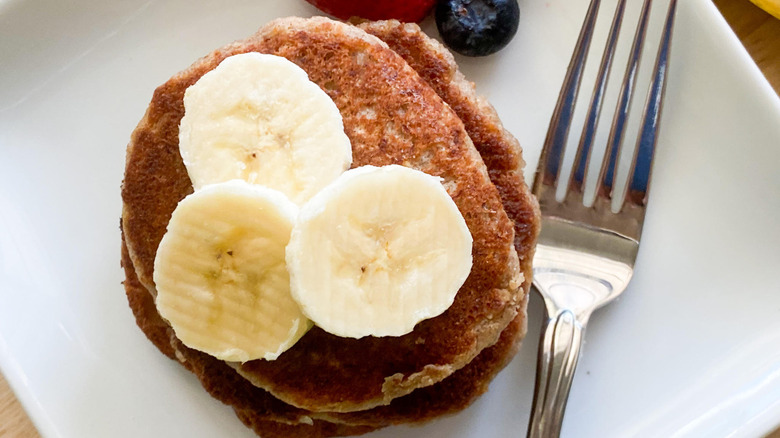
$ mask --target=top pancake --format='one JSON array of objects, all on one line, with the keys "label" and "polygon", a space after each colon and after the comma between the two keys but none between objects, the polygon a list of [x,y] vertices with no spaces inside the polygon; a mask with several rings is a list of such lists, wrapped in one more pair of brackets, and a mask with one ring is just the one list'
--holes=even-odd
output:
[{"label": "top pancake", "polygon": [[352,26],[321,18],[307,19],[291,18],[273,21],[249,39],[233,43],[206,56],[158,88],[145,115],[134,132],[130,143],[123,191],[123,225],[130,256],[141,283],[153,291],[152,270],[156,249],[177,203],[193,190],[178,152],[178,126],[184,111],[182,101],[184,90],[227,56],[252,51],[282,56],[299,65],[333,99],[342,114],[346,132],[353,145],[353,166],[400,164],[442,177],[446,188],[466,220],[474,239],[472,272],[450,308],[443,315],[420,323],[412,333],[401,337],[342,339],[315,328],[275,361],[254,360],[238,366],[242,375],[287,403],[314,411],[352,411],[389,403],[394,398],[439,381],[465,365],[485,347],[492,344],[517,313],[523,292],[519,287],[523,279],[513,245],[513,225],[503,209],[500,197],[459,118],[401,57],[380,40]]}]

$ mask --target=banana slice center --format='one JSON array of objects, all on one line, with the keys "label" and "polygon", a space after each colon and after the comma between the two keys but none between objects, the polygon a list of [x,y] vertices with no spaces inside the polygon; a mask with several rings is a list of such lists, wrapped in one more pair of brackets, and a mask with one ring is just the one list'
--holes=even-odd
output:
[{"label": "banana slice center", "polygon": [[295,343],[312,326],[290,294],[289,275],[286,268],[285,251],[298,209],[280,192],[236,180],[204,187],[182,200],[173,213],[166,232],[160,244],[155,261],[154,278],[157,290],[156,306],[159,312],[170,323],[179,339],[186,345],[224,360],[243,362],[260,358],[272,360]]},{"label": "banana slice center", "polygon": [[472,240],[464,219],[438,179],[418,171],[399,166],[374,167],[366,166],[348,171],[314,197],[302,208],[287,248],[287,263],[291,278],[291,292],[309,318],[326,331],[343,337],[384,336],[399,336],[410,332],[419,321],[439,315],[451,305],[457,292],[470,273]]},{"label": "banana slice center", "polygon": [[180,123],[179,149],[195,190],[205,185],[238,179],[279,190],[299,206],[350,167],[352,160],[351,144],[344,131],[340,112],[328,95],[312,82],[301,68],[282,57],[251,52],[228,57],[186,90],[184,98],[185,114]]}]

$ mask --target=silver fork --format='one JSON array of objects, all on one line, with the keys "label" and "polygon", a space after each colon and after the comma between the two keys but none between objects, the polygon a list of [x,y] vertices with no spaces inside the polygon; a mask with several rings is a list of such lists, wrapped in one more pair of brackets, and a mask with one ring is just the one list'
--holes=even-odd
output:
[{"label": "silver fork", "polygon": [[[624,291],[632,275],[646,209],[648,188],[666,80],[671,38],[677,0],[670,1],[644,112],[625,189],[617,194],[614,185],[619,160],[618,153],[626,153],[622,146],[627,116],[645,36],[652,0],[644,0],[597,182],[595,203],[590,207],[583,205],[585,176],[608,77],[627,0],[618,1],[571,173],[563,202],[556,201],[556,191],[566,142],[578,91],[601,0],[591,0],[551,121],[534,180],[533,191],[539,201],[542,214],[542,226],[534,262],[534,286],[543,298],[549,318],[544,322],[540,341],[534,402],[528,430],[528,438],[559,436],[565,408],[580,350],[584,330],[593,311],[611,301]],[[621,205],[618,214],[611,210],[613,198]]]}]

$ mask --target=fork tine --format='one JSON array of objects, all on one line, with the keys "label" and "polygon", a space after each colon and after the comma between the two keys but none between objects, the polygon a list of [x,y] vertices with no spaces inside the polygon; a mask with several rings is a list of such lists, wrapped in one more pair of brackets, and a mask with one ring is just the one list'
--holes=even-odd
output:
[{"label": "fork tine", "polygon": [[563,83],[542,150],[534,181],[533,193],[538,193],[541,185],[554,187],[558,179],[566,141],[571,123],[576,98],[582,78],[582,74],[587,56],[601,0],[591,0],[588,10]]},{"label": "fork tine", "polygon": [[656,145],[663,100],[666,83],[672,33],[676,8],[677,0],[671,0],[668,11],[654,69],[652,82],[648,94],[646,106],[642,120],[642,124],[633,159],[633,164],[628,179],[627,200],[631,203],[642,207],[646,206],[653,159]]},{"label": "fork tine", "polygon": [[630,56],[619,95],[618,102],[607,143],[607,147],[600,171],[596,193],[597,198],[608,200],[612,198],[614,182],[619,161],[618,152],[621,148],[625,132],[625,126],[632,96],[633,96],[634,85],[639,65],[646,32],[650,9],[651,0],[645,0],[640,14],[640,18],[630,52]]},{"label": "fork tine", "polygon": [[577,194],[581,201],[586,171],[589,162],[591,149],[594,141],[596,128],[602,107],[603,96],[607,83],[624,14],[626,1],[620,0],[616,8],[609,33],[609,37],[602,58],[587,115],[587,119],[582,132],[575,158],[574,167],[569,179],[568,192],[565,196],[571,193]]}]

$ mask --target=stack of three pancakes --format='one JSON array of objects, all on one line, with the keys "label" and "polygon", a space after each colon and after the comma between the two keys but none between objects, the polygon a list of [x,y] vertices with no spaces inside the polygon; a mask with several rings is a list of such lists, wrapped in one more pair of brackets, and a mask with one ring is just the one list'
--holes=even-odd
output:
[{"label": "stack of three pancakes", "polygon": [[[534,246],[539,229],[538,205],[522,179],[523,158],[519,144],[503,127],[492,107],[475,93],[474,86],[461,75],[451,54],[439,43],[423,34],[418,26],[394,21],[368,22],[355,26],[321,18],[286,18],[273,21],[252,36],[214,51],[159,87],[129,143],[122,193],[123,266],[126,273],[125,289],[138,325],[160,350],[195,374],[210,395],[233,407],[240,419],[262,437],[317,437],[355,435],[394,424],[419,423],[462,410],[486,390],[493,377],[510,361],[526,331],[526,308]],[[184,112],[183,91],[227,57],[248,51],[280,55],[300,66],[337,104],[353,148],[353,166],[401,164],[440,177],[464,218],[474,239],[472,271],[450,308],[440,316],[419,323],[411,333],[398,337],[339,338],[315,327],[276,360],[227,363],[183,345],[155,309],[153,271],[155,253],[177,203],[193,190],[178,150],[178,126]]]}]

